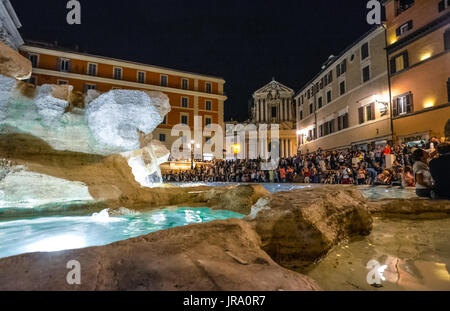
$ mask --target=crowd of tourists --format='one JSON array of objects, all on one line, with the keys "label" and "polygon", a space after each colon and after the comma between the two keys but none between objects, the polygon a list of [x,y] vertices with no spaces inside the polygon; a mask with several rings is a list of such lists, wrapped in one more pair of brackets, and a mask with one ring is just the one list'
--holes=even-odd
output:
[{"label": "crowd of tourists", "polygon": [[408,187],[415,187],[418,195],[426,197],[450,197],[450,167],[450,148],[448,143],[441,143],[439,139],[433,138],[426,143],[417,146],[409,146],[405,144],[393,146],[385,145],[379,145],[367,151],[365,150],[349,149],[337,151],[322,151],[280,159],[277,169],[271,170],[261,170],[262,161],[245,159],[228,161],[216,160],[198,165],[193,170],[183,171],[168,171],[162,176],[166,182],[225,182],[266,183],[312,183],[335,184],[378,185]]}]

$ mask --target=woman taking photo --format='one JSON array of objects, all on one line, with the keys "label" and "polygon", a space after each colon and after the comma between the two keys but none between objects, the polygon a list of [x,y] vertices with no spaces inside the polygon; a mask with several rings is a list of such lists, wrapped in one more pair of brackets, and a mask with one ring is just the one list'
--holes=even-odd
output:
[{"label": "woman taking photo", "polygon": [[416,181],[416,194],[420,197],[431,198],[431,191],[433,184],[431,175],[428,164],[428,160],[430,159],[430,155],[424,150],[419,148],[415,150],[412,156],[414,161],[413,169],[413,173]]}]

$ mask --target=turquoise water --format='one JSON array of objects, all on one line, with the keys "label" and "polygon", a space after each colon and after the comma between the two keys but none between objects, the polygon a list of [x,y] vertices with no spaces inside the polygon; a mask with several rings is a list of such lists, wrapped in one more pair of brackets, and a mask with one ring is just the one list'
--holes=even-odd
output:
[{"label": "turquoise water", "polygon": [[[401,198],[402,199],[408,199],[417,197],[415,193],[415,188],[385,187],[387,186],[359,186],[358,188],[365,198],[372,200],[377,200],[390,198],[395,199]],[[264,183],[260,184],[269,192],[274,193],[313,187],[320,187],[320,184],[303,184],[281,183]],[[247,183],[227,183],[221,182],[217,183],[201,182],[191,182],[187,183],[170,183],[180,187],[197,187],[202,186],[219,187],[235,185],[247,185]]]},{"label": "turquoise water", "polygon": [[[312,185],[303,184],[279,183],[260,183],[268,192],[274,193],[286,191],[290,191],[296,189],[308,188]],[[256,183],[246,183],[224,182],[219,182],[215,183],[209,182],[187,182],[189,183],[178,182],[170,183],[170,184],[181,187],[197,187],[201,186],[218,187],[230,186],[235,185],[239,186],[240,185],[253,185]]]},{"label": "turquoise water", "polygon": [[202,223],[220,219],[237,218],[243,218],[244,215],[228,211],[214,210],[207,208],[172,208],[140,213],[133,213],[123,216],[109,216],[107,210],[88,216],[65,216],[41,217],[8,221],[0,221],[0,258],[31,252],[47,252],[104,245],[118,241],[147,234],[153,232],[179,226],[183,226],[195,223]]}]

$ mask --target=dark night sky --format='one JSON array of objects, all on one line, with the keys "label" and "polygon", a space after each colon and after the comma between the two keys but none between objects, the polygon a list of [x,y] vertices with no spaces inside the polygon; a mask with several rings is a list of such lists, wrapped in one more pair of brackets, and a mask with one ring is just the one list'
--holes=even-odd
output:
[{"label": "dark night sky", "polygon": [[272,77],[297,91],[316,74],[330,54],[337,54],[371,28],[366,22],[366,0],[349,0],[341,1],[319,0],[306,1],[302,0],[163,0],[159,1],[143,0],[114,1],[110,0],[80,0],[82,11],[82,25],[67,25],[66,20],[66,0],[10,0],[23,26],[21,30],[23,38],[51,42],[58,41],[59,45],[70,48],[80,45],[80,50],[89,53],[193,72],[223,77],[226,81],[225,90],[228,97],[225,106],[225,119],[232,117],[239,120],[247,120],[247,103],[253,92],[270,81]]}]

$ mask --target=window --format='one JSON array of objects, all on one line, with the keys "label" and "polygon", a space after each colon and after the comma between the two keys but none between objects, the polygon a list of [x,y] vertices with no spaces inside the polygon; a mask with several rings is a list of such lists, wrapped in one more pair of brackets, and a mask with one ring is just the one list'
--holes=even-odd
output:
[{"label": "window", "polygon": [[346,94],[345,93],[346,89],[345,88],[345,81],[342,81],[340,84],[340,95]]},{"label": "window", "polygon": [[413,112],[413,110],[412,93],[406,93],[408,94],[401,95],[397,97],[394,99],[393,112],[394,116],[397,116]]},{"label": "window", "polygon": [[162,122],[162,124],[167,124],[167,116],[164,116],[164,118]]},{"label": "window", "polygon": [[29,54],[29,59],[31,63],[33,68],[38,67],[38,55],[34,54]]},{"label": "window", "polygon": [[361,48],[361,60],[363,60],[369,57],[369,44],[368,42],[364,44],[363,44]]},{"label": "window", "polygon": [[332,71],[331,71],[326,75],[325,75],[323,79],[324,79],[324,86],[326,86],[332,82],[333,78]]},{"label": "window", "polygon": [[396,29],[396,35],[399,36],[403,35],[413,28],[413,21],[411,20],[406,23],[402,25]]},{"label": "window", "polygon": [[450,29],[447,29],[444,34],[444,42],[445,50],[450,50]]},{"label": "window", "polygon": [[161,86],[162,86],[166,87],[168,83],[168,76],[164,75],[161,75],[160,78],[160,82]]},{"label": "window", "polygon": [[206,101],[205,104],[205,109],[208,110],[212,110],[212,105],[211,101]]},{"label": "window", "polygon": [[448,78],[447,83],[447,88],[448,98],[448,102],[450,102],[450,78]]},{"label": "window", "polygon": [[97,64],[89,63],[88,66],[88,75],[93,76],[97,76]]},{"label": "window", "polygon": [[322,108],[323,104],[323,100],[322,97],[319,97],[318,100],[318,107],[319,109]]},{"label": "window", "polygon": [[327,103],[330,103],[332,100],[332,94],[330,89],[328,92],[327,90]]},{"label": "window", "polygon": [[186,97],[182,97],[181,102],[182,105],[180,105],[184,108],[188,108],[188,98]]},{"label": "window", "polygon": [[333,120],[326,122],[323,124],[319,126],[319,137],[326,136],[335,132],[334,119]]},{"label": "window", "polygon": [[159,138],[160,142],[165,142],[166,140],[166,135],[161,133],[160,135],[159,133]]},{"label": "window", "polygon": [[85,85],[84,89],[85,93],[89,90],[96,90],[97,88],[98,87],[94,84],[85,84]]},{"label": "window", "polygon": [[309,106],[309,113],[312,114],[313,112],[313,106],[312,102]]},{"label": "window", "polygon": [[348,118],[348,113],[345,113],[337,118],[337,123],[338,131],[345,129],[349,127]]},{"label": "window", "polygon": [[370,104],[372,105],[369,105],[365,107],[366,113],[366,121],[370,121],[375,120],[375,115],[374,104]]},{"label": "window", "polygon": [[211,93],[212,92],[212,88],[211,83],[206,83],[206,88],[205,86],[206,90],[206,93]]},{"label": "window", "polygon": [[186,115],[182,115],[181,118],[181,123],[185,125],[189,124],[188,123],[188,116]]},{"label": "window", "polygon": [[272,118],[276,118],[277,116],[277,108],[276,107],[272,107],[271,110],[271,112]]},{"label": "window", "polygon": [[391,70],[391,74],[393,74],[400,71],[405,69],[408,68],[408,55],[407,51],[404,51],[404,52],[396,56],[392,57],[390,62]]},{"label": "window", "polygon": [[370,80],[370,68],[371,67],[367,66],[363,68],[362,73],[363,78],[363,82],[366,82]]},{"label": "window", "polygon": [[67,85],[68,83],[68,81],[66,80],[59,80],[58,78],[57,83],[59,85]]},{"label": "window", "polygon": [[337,77],[338,77],[345,73],[347,68],[346,69],[347,65],[347,61],[345,60],[342,62],[338,65],[337,64],[336,71]]},{"label": "window", "polygon": [[301,109],[300,114],[300,120],[303,120],[303,112]]},{"label": "window", "polygon": [[71,61],[68,59],[60,59],[59,68],[60,66],[59,70],[63,72],[69,72],[70,70]]},{"label": "window", "polygon": [[209,117],[205,118],[205,126],[208,126],[212,123],[211,118],[207,118]]},{"label": "window", "polygon": [[116,67],[115,69],[114,67],[114,71],[113,73],[114,79],[119,80],[123,79],[122,78],[122,68],[120,68]]},{"label": "window", "polygon": [[366,123],[364,122],[375,120],[375,105],[376,104],[372,103],[369,105],[361,107],[358,109],[359,119],[359,124]]},{"label": "window", "polygon": [[450,0],[444,0],[440,1],[438,5],[439,11],[440,12],[444,11],[445,10],[449,7],[450,7]]},{"label": "window", "polygon": [[398,15],[407,10],[414,5],[414,0],[396,0],[397,9],[396,14]]},{"label": "window", "polygon": [[146,81],[146,73],[144,72],[139,71],[138,74],[138,83],[145,83]]},{"label": "window", "polygon": [[182,79],[182,89],[183,89],[187,90],[188,88],[188,82],[190,82],[186,79]]}]

